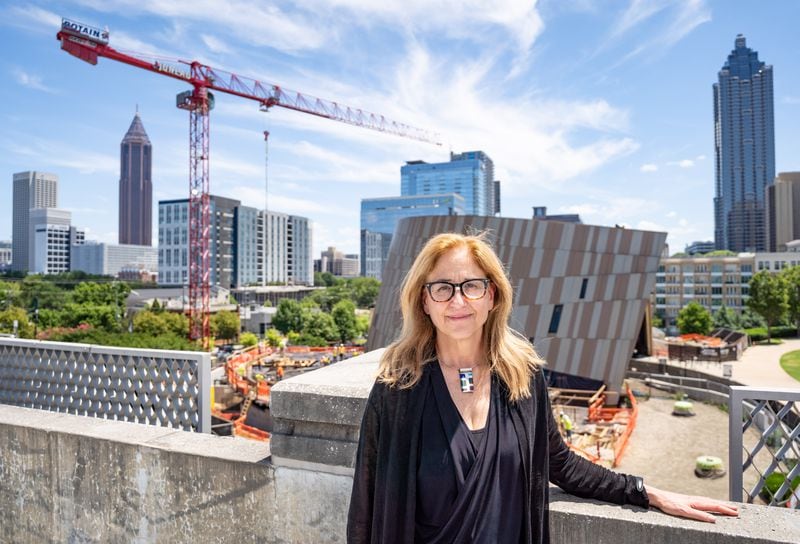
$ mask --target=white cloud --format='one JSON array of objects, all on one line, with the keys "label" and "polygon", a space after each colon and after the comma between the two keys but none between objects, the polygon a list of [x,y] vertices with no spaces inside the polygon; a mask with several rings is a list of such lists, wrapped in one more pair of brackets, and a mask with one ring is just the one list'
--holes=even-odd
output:
[{"label": "white cloud", "polygon": [[670,161],[666,163],[669,166],[677,166],[684,169],[693,167],[695,163],[693,159],[683,159],[676,161]]},{"label": "white cloud", "polygon": [[643,164],[640,168],[641,173],[642,172],[653,172],[658,171],[658,167],[656,164],[648,163],[647,164]]},{"label": "white cloud", "polygon": [[214,36],[206,34],[201,34],[201,39],[208,49],[215,53],[231,53],[232,51],[230,47],[226,43],[219,39]]},{"label": "white cloud", "polygon": [[32,89],[49,93],[55,93],[55,90],[47,86],[42,82],[42,78],[40,76],[32,74],[20,69],[14,69],[13,72],[14,77],[19,84]]}]

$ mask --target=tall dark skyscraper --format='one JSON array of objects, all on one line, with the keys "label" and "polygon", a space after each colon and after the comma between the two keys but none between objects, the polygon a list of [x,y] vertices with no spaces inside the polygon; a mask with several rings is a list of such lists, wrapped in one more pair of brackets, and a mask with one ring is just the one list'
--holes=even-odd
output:
[{"label": "tall dark skyscraper", "polygon": [[737,35],[734,47],[718,75],[718,82],[713,85],[715,150],[715,248],[740,252],[765,251],[765,190],[775,177],[774,115],[773,110],[773,67],[759,61],[757,52],[747,47],[744,35]]},{"label": "tall dark skyscraper", "polygon": [[119,194],[119,244],[152,246],[152,146],[137,112],[121,144]]}]

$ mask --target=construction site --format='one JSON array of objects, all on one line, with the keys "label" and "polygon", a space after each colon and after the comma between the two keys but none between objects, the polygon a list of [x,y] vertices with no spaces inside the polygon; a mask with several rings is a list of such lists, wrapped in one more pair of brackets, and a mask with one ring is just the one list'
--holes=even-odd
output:
[{"label": "construction site", "polygon": [[273,423],[270,413],[270,395],[272,386],[283,379],[353,357],[363,353],[363,348],[356,346],[311,347],[303,346],[290,346],[279,348],[257,345],[236,351],[211,373],[214,381],[211,398],[212,412],[212,433],[223,436],[237,436],[262,441],[269,441]]}]

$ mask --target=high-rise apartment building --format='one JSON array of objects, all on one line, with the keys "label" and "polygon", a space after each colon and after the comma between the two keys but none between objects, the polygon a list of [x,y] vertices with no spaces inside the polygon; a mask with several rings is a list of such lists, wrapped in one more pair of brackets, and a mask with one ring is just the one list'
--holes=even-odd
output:
[{"label": "high-rise apartment building", "polygon": [[55,174],[33,171],[27,171],[13,174],[12,244],[12,258],[11,269],[17,271],[33,270],[31,250],[32,241],[30,237],[30,210],[36,208],[57,208],[57,192],[58,178]]},{"label": "high-rise apartment building", "polygon": [[787,242],[800,239],[800,172],[785,172],[779,173],[773,184],[766,186],[766,242],[767,250],[771,252],[787,251]]},{"label": "high-rise apartment building", "polygon": [[308,219],[304,217],[289,215],[287,226],[287,273],[289,282],[293,284],[306,285],[313,285],[312,230]]},{"label": "high-rise apartment building", "polygon": [[120,145],[119,215],[119,244],[152,246],[152,146],[137,112]]},{"label": "high-rise apartment building", "polygon": [[494,169],[493,162],[483,151],[473,151],[456,154],[451,153],[449,162],[439,163],[427,163],[423,161],[409,161],[401,169],[401,196],[415,196],[455,193],[463,196],[465,214],[472,215],[493,216],[500,213],[499,194],[499,182],[494,179]]},{"label": "high-rise apartment building", "polygon": [[775,159],[772,67],[759,60],[757,52],[747,47],[744,35],[738,35],[735,40],[735,46],[718,74],[718,82],[713,85],[715,157],[715,248],[741,252],[765,251],[765,209],[764,202],[765,188],[775,178]]},{"label": "high-rise apartment building", "polygon": [[[313,286],[313,274],[311,248],[311,228],[307,218],[270,211],[266,212],[242,205],[241,201],[210,195],[210,284],[229,288],[285,283]],[[158,229],[159,243],[158,256],[159,284],[168,285],[184,284],[188,282],[188,199],[159,201]]]}]

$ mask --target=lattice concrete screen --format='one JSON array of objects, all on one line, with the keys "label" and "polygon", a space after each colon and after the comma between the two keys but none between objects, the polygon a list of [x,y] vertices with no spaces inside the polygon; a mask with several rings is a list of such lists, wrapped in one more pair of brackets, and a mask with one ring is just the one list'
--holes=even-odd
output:
[{"label": "lattice concrete screen", "polygon": [[764,389],[735,386],[730,391],[729,418],[730,500],[761,503],[783,506],[800,507],[800,412],[796,403],[800,402],[800,390],[782,389]]},{"label": "lattice concrete screen", "polygon": [[0,342],[0,403],[94,417],[155,425],[199,432],[210,432],[210,358],[207,353],[123,348],[2,338]]}]

